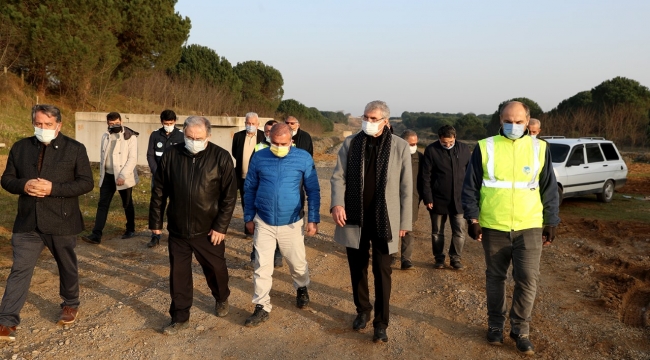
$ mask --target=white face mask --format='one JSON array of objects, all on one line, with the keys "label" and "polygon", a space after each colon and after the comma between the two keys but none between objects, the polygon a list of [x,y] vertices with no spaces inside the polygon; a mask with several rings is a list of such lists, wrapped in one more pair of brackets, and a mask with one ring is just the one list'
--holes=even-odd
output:
[{"label": "white face mask", "polygon": [[163,127],[166,133],[170,133],[174,130],[175,126],[173,125],[163,125]]},{"label": "white face mask", "polygon": [[207,139],[205,140],[193,140],[186,138],[185,139],[185,148],[193,154],[196,154],[201,151],[205,150],[207,143]]},{"label": "white face mask", "polygon": [[291,135],[292,133],[292,137],[296,135],[297,133],[297,128],[296,130],[292,130]]},{"label": "white face mask", "polygon": [[252,125],[246,125],[245,128],[246,128],[246,132],[251,133],[255,133],[257,129],[257,127]]},{"label": "white face mask", "polygon": [[362,123],[362,129],[366,134],[370,136],[375,136],[378,132],[379,134],[379,126],[381,121],[377,122],[371,122],[363,120]]},{"label": "white face mask", "polygon": [[443,149],[444,148],[448,150],[451,150],[455,145],[455,141],[453,144],[448,147],[447,147],[443,145]]},{"label": "white face mask", "polygon": [[58,126],[57,124],[57,128],[53,130],[51,129],[43,129],[38,127],[34,127],[34,134],[38,140],[39,141],[46,144],[50,143],[52,140],[56,138],[56,129],[57,131],[59,126]]},{"label": "white face mask", "polygon": [[503,131],[505,136],[512,140],[515,140],[521,137],[524,133],[526,129],[526,125],[524,124],[520,124],[504,123],[503,126]]},{"label": "white face mask", "polygon": [[267,143],[271,143],[270,138],[271,137],[267,136],[265,138]]},{"label": "white face mask", "polygon": [[409,146],[410,150],[410,154],[415,154],[417,151],[417,145],[413,145],[415,146]]},{"label": "white face mask", "polygon": [[533,135],[529,135],[533,138],[537,138],[537,134]]}]

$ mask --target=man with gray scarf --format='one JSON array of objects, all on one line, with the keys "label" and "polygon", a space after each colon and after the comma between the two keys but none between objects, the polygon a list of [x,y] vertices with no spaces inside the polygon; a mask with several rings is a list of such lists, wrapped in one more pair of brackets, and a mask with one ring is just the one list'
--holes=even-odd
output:
[{"label": "man with gray scarf", "polygon": [[331,213],[336,226],[334,240],[346,247],[351,278],[353,297],[357,312],[357,316],[353,323],[353,329],[358,331],[365,328],[370,319],[370,313],[373,308],[369,300],[368,277],[369,251],[372,246],[372,269],[374,277],[375,295],[374,333],[373,342],[388,342],[386,331],[389,320],[389,303],[391,288],[391,270],[392,255],[398,251],[399,238],[404,236],[412,228],[412,181],[411,156],[408,143],[397,136],[392,135],[387,129],[390,110],[384,101],[373,101],[366,105],[364,112],[361,132],[346,138],[338,154],[337,164],[331,179]]}]

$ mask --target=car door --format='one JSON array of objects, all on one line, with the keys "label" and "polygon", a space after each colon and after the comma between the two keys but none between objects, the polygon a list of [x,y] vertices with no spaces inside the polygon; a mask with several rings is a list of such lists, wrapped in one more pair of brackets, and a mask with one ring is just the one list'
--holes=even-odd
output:
[{"label": "car door", "polygon": [[565,166],[566,176],[565,183],[562,184],[565,196],[573,194],[578,194],[587,190],[591,187],[593,187],[591,176],[589,172],[589,166],[585,161],[584,144],[577,144],[572,149]]},{"label": "car door", "polygon": [[595,191],[602,189],[604,182],[608,179],[609,169],[608,170],[609,164],[606,162],[598,143],[587,143],[585,146],[585,152],[587,159],[587,163],[588,169],[591,179],[589,188]]}]

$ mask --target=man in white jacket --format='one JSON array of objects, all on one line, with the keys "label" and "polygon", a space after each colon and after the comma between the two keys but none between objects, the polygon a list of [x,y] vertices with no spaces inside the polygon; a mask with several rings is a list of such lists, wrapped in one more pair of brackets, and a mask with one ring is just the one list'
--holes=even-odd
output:
[{"label": "man in white jacket", "polygon": [[94,227],[91,234],[81,237],[84,241],[94,244],[101,243],[102,232],[106,222],[111,201],[116,190],[119,192],[126,217],[126,229],[121,239],[127,239],[135,236],[135,213],[132,198],[132,189],[139,181],[136,168],[137,156],[137,139],[138,133],[127,127],[122,126],[120,113],[112,112],[107,115],[107,132],[103,134],[101,141],[100,170],[99,184],[100,188],[100,197]]}]

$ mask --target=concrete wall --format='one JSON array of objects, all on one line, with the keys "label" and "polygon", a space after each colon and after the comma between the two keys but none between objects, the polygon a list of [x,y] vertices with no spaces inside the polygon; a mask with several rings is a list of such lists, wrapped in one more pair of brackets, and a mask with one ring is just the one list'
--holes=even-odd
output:
[{"label": "concrete wall", "polygon": [[[100,155],[101,137],[107,131],[106,113],[94,112],[77,112],[75,115],[76,139],[85,145],[91,162],[100,162]],[[138,141],[138,165],[147,165],[146,154],[150,134],[161,127],[160,114],[133,114],[121,113],[122,125],[139,132]],[[207,116],[212,125],[210,141],[230,152],[233,136],[235,132],[245,129],[245,117],[240,117]],[[177,127],[181,129],[184,121],[189,115],[178,115]],[[263,125],[269,118],[259,118],[261,130]]]}]

